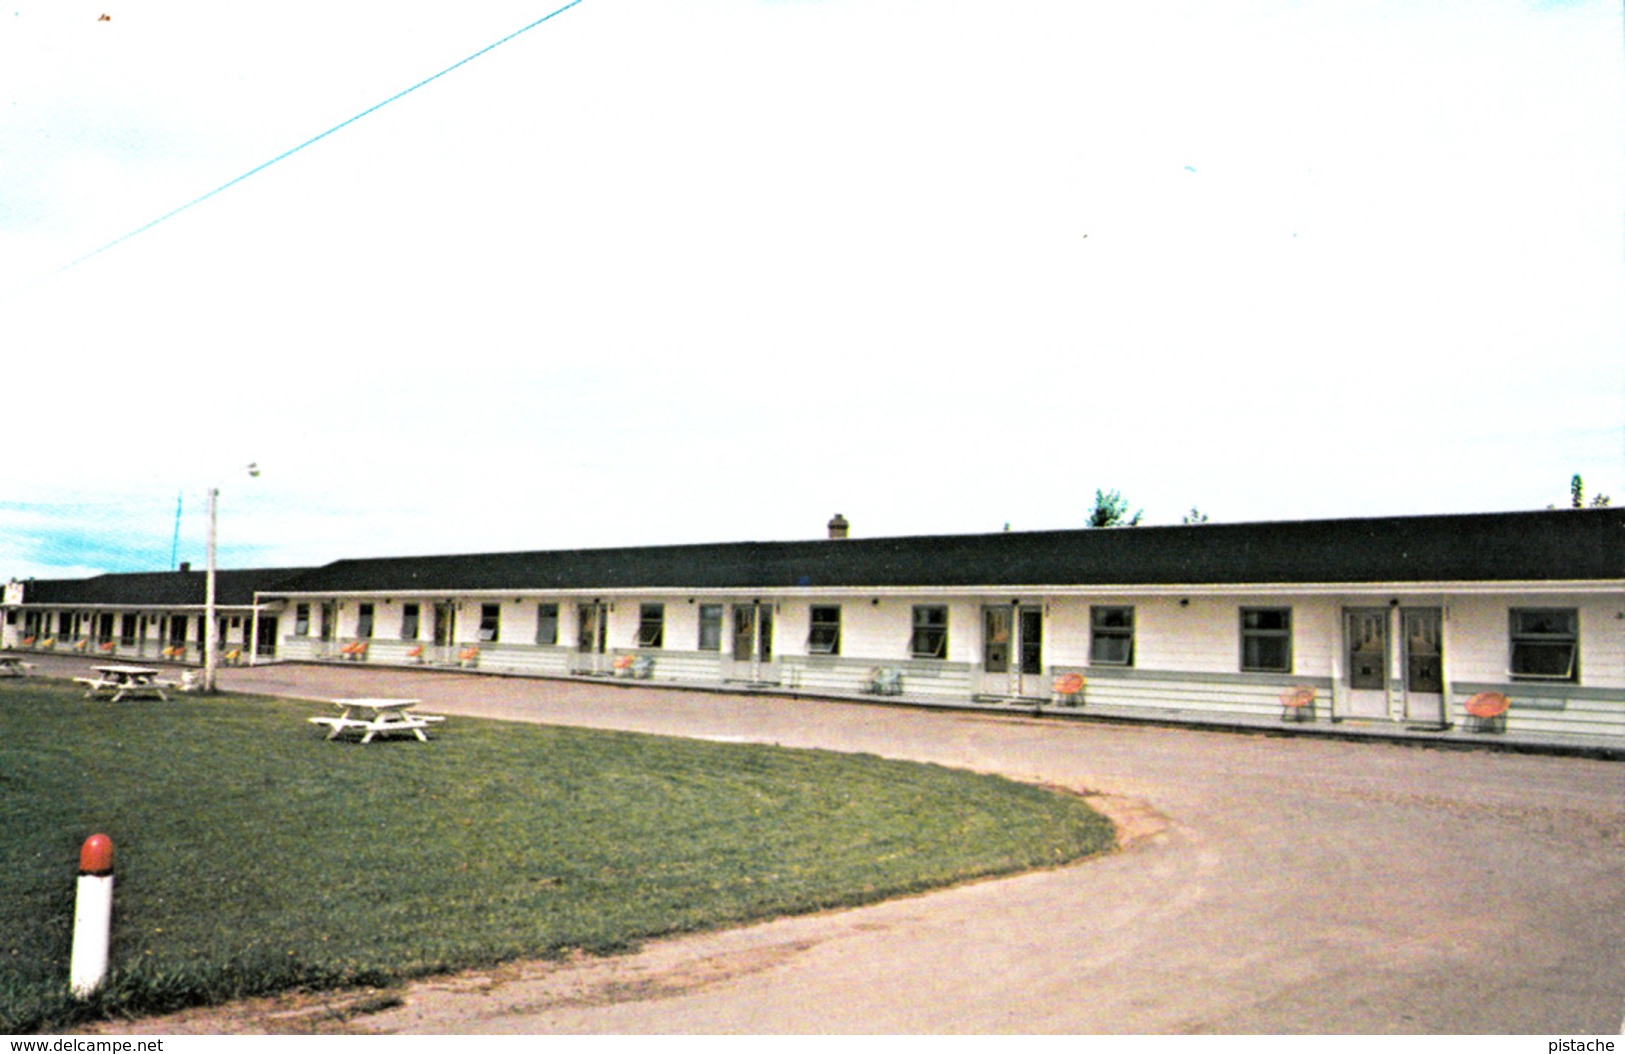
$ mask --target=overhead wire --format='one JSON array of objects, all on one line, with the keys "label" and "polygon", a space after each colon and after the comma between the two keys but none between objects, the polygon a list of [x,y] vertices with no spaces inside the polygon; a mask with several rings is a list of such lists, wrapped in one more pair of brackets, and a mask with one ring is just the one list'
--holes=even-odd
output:
[{"label": "overhead wire", "polygon": [[142,234],[326,138],[371,114],[391,104],[522,35],[548,22],[568,10],[580,4],[585,0],[570,0],[558,8],[469,55],[455,63],[369,107],[321,133],[287,150],[207,192],[91,251],[63,265],[56,273],[60,274],[121,244]]}]

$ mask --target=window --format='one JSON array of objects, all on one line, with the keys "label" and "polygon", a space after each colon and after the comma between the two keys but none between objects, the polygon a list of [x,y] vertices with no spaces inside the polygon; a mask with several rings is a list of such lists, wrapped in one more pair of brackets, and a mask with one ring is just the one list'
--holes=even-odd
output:
[{"label": "window", "polygon": [[1095,606],[1090,609],[1091,625],[1090,663],[1097,665],[1111,665],[1132,667],[1134,663],[1134,621],[1135,611],[1133,607]]},{"label": "window", "polygon": [[559,615],[559,606],[555,603],[544,603],[538,605],[537,614],[537,626],[536,643],[540,645],[556,645],[558,641]]},{"label": "window", "polygon": [[296,604],[296,609],[293,634],[297,636],[308,636],[310,629],[310,604],[306,603]]},{"label": "window", "polygon": [[420,624],[420,605],[416,603],[403,604],[402,613],[401,640],[416,640],[419,634]]},{"label": "window", "polygon": [[137,616],[133,614],[122,614],[120,621],[120,643],[125,646],[131,646],[135,644],[137,639]]},{"label": "window", "polygon": [[370,639],[373,634],[375,605],[370,603],[363,603],[358,605],[358,618],[356,636],[362,639]]},{"label": "window", "polygon": [[699,633],[698,646],[699,650],[720,651],[722,632],[723,606],[719,604],[702,604],[699,608]]},{"label": "window", "polygon": [[1241,632],[1241,669],[1246,672],[1274,672],[1291,673],[1292,667],[1291,608],[1242,608],[1240,612]]},{"label": "window", "polygon": [[813,606],[810,610],[810,626],[808,642],[808,654],[840,655],[841,611],[840,606]]},{"label": "window", "polygon": [[481,617],[478,635],[479,642],[495,642],[499,640],[500,620],[500,604],[481,604]]},{"label": "window", "polygon": [[640,648],[661,648],[663,642],[664,604],[656,603],[645,603],[640,605],[640,619],[635,645]]},{"label": "window", "polygon": [[1528,608],[1510,611],[1511,676],[1515,678],[1566,681],[1578,681],[1579,668],[1579,622],[1577,609]]},{"label": "window", "polygon": [[911,654],[918,658],[947,659],[948,610],[946,606],[914,606],[913,611],[913,630],[911,640]]}]

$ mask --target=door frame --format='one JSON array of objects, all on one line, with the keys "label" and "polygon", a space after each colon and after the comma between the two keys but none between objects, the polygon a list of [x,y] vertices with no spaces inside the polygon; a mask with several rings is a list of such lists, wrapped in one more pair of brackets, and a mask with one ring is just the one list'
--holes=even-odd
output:
[{"label": "door frame", "polygon": [[[1444,727],[1447,723],[1447,712],[1444,701],[1448,691],[1445,643],[1446,612],[1442,605],[1416,605],[1399,608],[1400,669],[1402,678],[1404,719],[1408,721],[1423,722]],[[1412,682],[1411,617],[1430,614],[1434,620],[1434,633],[1438,674],[1438,691],[1424,691],[1414,688]]]},{"label": "door frame", "polygon": [[[1361,720],[1392,720],[1392,689],[1395,682],[1393,673],[1394,639],[1393,627],[1394,607],[1383,606],[1343,606],[1341,618],[1342,627],[1340,665],[1345,677],[1344,687],[1345,695],[1342,718]],[[1381,627],[1382,645],[1379,667],[1381,687],[1356,687],[1356,623],[1356,619],[1366,619]]]},{"label": "door frame", "polygon": [[[773,602],[754,599],[750,601],[733,601],[728,604],[728,655],[732,680],[745,680],[753,684],[778,683],[778,669],[774,657],[775,606]],[[740,646],[744,642],[750,655],[740,656]],[[741,626],[749,626],[745,631],[741,632]],[[742,614],[749,616],[742,621]]]},{"label": "door frame", "polygon": [[574,656],[571,661],[573,673],[593,676],[606,675],[612,672],[606,659],[610,605],[601,598],[588,601],[577,601],[575,608],[576,618]]},{"label": "door frame", "polygon": [[[981,670],[983,693],[990,695],[1002,695],[1009,698],[1043,698],[1043,645],[1045,614],[1043,603],[1016,600],[1009,603],[986,603],[982,605],[980,622],[982,633]],[[1005,650],[1001,669],[991,668],[1000,664],[990,662],[990,651],[996,645]],[[992,638],[995,628],[990,619],[1002,624],[1007,638],[1001,642]],[[1037,656],[1029,663],[1029,656]]]},{"label": "door frame", "polygon": [[447,664],[454,662],[457,645],[457,628],[458,602],[450,599],[438,599],[431,602],[432,607],[430,632],[433,643],[438,652],[437,661]]}]

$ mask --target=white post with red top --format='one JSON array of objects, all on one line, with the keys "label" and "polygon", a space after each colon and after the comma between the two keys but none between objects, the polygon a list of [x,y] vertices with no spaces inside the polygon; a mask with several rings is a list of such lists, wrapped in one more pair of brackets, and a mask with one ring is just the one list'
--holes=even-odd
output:
[{"label": "white post with red top", "polygon": [[86,839],[81,850],[74,929],[70,965],[70,988],[75,997],[87,997],[102,985],[108,968],[113,892],[113,843],[106,835],[97,833]]}]

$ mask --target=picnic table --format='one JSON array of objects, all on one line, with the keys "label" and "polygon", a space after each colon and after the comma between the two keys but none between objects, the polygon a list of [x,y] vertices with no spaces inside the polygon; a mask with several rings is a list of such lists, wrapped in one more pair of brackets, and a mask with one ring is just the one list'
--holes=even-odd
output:
[{"label": "picnic table", "polygon": [[428,741],[424,731],[431,723],[443,720],[441,716],[406,713],[421,701],[416,699],[344,698],[330,701],[342,711],[338,716],[316,716],[309,718],[310,723],[327,726],[329,731],[326,739],[332,740],[346,733],[362,732],[360,743],[370,742],[375,736],[411,732],[421,741]]},{"label": "picnic table", "polygon": [[129,698],[155,698],[166,701],[165,688],[171,686],[158,680],[159,670],[152,668],[123,665],[94,666],[97,676],[74,678],[75,682],[85,685],[87,689],[87,698],[107,698],[114,703]]},{"label": "picnic table", "polygon": [[34,667],[33,663],[24,662],[18,655],[0,655],[0,677],[24,677]]}]

